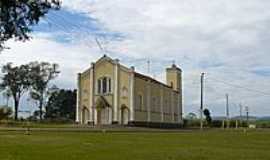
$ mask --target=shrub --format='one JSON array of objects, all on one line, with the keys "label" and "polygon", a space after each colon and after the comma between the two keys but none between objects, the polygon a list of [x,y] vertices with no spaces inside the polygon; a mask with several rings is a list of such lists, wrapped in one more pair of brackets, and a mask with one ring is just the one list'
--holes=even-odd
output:
[{"label": "shrub", "polygon": [[12,114],[12,109],[8,107],[1,107],[0,110],[0,120],[5,120],[9,119]]},{"label": "shrub", "polygon": [[183,127],[185,128],[189,128],[200,127],[200,120],[195,119],[197,120],[190,120],[184,119],[184,123]]},{"label": "shrub", "polygon": [[211,127],[217,128],[221,128],[222,127],[223,121],[221,120],[213,120],[211,124]]}]

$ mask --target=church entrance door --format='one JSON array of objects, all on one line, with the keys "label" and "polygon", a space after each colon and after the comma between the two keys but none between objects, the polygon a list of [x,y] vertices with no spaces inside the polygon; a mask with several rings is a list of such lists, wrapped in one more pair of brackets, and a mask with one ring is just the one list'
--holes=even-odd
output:
[{"label": "church entrance door", "polygon": [[123,125],[127,125],[129,120],[129,109],[124,105],[122,105],[121,110],[121,124]]},{"label": "church entrance door", "polygon": [[85,106],[82,111],[82,122],[83,124],[87,124],[89,119],[89,111]]}]

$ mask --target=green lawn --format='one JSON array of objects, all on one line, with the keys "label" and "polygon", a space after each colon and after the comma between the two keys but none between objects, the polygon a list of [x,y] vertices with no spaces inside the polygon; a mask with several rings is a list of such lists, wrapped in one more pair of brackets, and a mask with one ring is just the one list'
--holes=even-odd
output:
[{"label": "green lawn", "polygon": [[250,131],[246,133],[239,131],[219,131],[208,131],[200,132],[200,131],[172,133],[129,133],[125,132],[111,133],[98,133],[76,132],[34,132],[30,135],[26,135],[22,132],[14,132],[0,131],[0,160],[177,160],[263,160],[270,160],[270,131]]}]

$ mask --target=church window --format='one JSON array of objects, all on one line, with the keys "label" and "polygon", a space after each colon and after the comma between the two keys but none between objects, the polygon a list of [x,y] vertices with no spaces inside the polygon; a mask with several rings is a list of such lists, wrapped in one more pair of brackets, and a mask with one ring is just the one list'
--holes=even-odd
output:
[{"label": "church window", "polygon": [[156,98],[154,97],[152,97],[152,111],[156,111]]},{"label": "church window", "polygon": [[143,110],[143,99],[142,95],[138,95],[138,101],[139,109],[142,110]]},{"label": "church window", "polygon": [[98,82],[98,92],[100,95],[102,88],[101,79],[99,79]]},{"label": "church window", "polygon": [[111,78],[107,77],[103,77],[99,79],[98,82],[97,86],[98,88],[98,94],[104,94],[111,93]]},{"label": "church window", "polygon": [[105,76],[102,80],[102,93],[106,93],[107,91],[107,78]]},{"label": "church window", "polygon": [[112,79],[108,78],[108,84],[109,82],[108,88],[108,92],[111,92],[111,80]]}]

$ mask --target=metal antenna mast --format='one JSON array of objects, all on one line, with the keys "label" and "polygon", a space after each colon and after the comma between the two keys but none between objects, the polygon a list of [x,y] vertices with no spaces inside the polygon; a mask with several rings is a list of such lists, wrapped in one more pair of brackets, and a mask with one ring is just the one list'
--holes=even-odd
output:
[{"label": "metal antenna mast", "polygon": [[105,51],[98,39],[99,38],[95,38],[95,40],[100,50],[103,52]]}]

